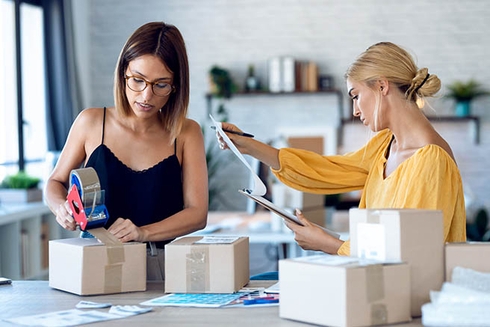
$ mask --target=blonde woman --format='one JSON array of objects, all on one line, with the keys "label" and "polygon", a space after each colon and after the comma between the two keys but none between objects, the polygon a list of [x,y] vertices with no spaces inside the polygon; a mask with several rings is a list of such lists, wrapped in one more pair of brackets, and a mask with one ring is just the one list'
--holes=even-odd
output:
[{"label": "blonde woman", "polygon": [[[427,68],[418,69],[408,51],[392,43],[384,42],[375,44],[362,53],[348,69],[345,75],[348,93],[353,102],[353,115],[359,118],[363,124],[376,134],[362,149],[345,155],[323,156],[303,150],[285,148],[279,150],[253,139],[229,133],[227,134],[241,152],[252,156],[270,166],[274,174],[285,184],[301,191],[322,194],[335,194],[357,190],[363,190],[359,208],[413,208],[442,210],[444,218],[444,236],[446,242],[466,241],[466,218],[462,180],[450,146],[436,131],[416,103],[417,99],[434,96],[439,90],[441,83],[437,76],[429,73]],[[304,223],[304,227],[286,222],[287,226],[295,233],[295,239],[302,248],[308,250],[319,250],[331,254],[350,255],[350,243],[334,238],[307,220],[300,211],[296,209],[296,214]],[[223,129],[241,131],[235,125],[223,123]],[[220,148],[228,148],[219,136]]]}]

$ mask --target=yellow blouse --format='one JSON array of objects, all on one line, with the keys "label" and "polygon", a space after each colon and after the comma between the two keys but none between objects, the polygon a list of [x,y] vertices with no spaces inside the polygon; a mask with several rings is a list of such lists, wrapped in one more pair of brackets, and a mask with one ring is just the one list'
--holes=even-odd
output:
[{"label": "yellow blouse", "polygon": [[[305,192],[321,194],[336,194],[363,189],[360,201],[359,208],[410,208],[443,210],[444,220],[444,234],[446,242],[455,242],[466,241],[466,215],[462,182],[459,170],[455,162],[445,150],[436,145],[430,144],[419,149],[409,158],[400,164],[387,178],[383,177],[384,167],[387,160],[386,156],[393,134],[388,130],[383,130],[377,134],[360,150],[343,155],[325,156],[299,149],[285,148],[279,151],[280,170],[272,170],[281,182],[291,187]],[[338,255],[350,255],[350,241],[346,241],[338,250]]]}]

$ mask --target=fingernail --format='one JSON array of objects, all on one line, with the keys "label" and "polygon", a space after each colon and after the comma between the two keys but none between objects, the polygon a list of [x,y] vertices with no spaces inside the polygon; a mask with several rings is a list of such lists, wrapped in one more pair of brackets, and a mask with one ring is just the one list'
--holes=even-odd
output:
[{"label": "fingernail", "polygon": [[296,213],[297,214],[302,214],[301,210],[298,208],[295,209]]}]

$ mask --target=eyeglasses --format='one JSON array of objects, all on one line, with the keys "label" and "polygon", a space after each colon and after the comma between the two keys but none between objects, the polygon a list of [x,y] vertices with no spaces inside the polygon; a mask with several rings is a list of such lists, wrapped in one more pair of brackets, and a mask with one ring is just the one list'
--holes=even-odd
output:
[{"label": "eyeglasses", "polygon": [[142,78],[133,76],[127,76],[126,74],[125,78],[127,81],[127,86],[133,91],[137,92],[141,92],[145,90],[148,85],[151,85],[153,94],[157,96],[164,97],[168,95],[174,91],[174,86],[167,83],[161,82],[149,82]]}]

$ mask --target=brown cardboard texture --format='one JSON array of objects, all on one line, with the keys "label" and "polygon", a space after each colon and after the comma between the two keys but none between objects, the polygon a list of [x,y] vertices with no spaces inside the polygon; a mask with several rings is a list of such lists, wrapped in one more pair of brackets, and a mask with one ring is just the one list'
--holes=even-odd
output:
[{"label": "brown cardboard texture", "polygon": [[385,261],[399,261],[409,263],[411,271],[411,308],[413,317],[421,316],[421,306],[425,303],[430,302],[430,291],[441,289],[444,277],[444,251],[443,220],[442,211],[434,210],[402,209],[351,209],[349,213],[350,222],[351,256],[365,256],[369,258]]},{"label": "brown cardboard texture", "polygon": [[238,291],[249,282],[249,237],[225,236],[198,236],[196,237],[184,237],[173,241],[165,246],[165,293],[232,293]]},{"label": "brown cardboard texture", "polygon": [[456,266],[467,268],[480,272],[486,273],[490,273],[490,261],[486,258],[490,258],[490,243],[486,242],[462,242],[458,243],[445,243],[445,280],[449,282],[451,281],[452,271]]},{"label": "brown cardboard texture", "polygon": [[92,238],[68,238],[70,239],[53,240],[49,241],[49,287],[80,295],[106,294],[139,291],[146,291],[146,245],[142,243],[125,243],[119,246],[107,246]]},{"label": "brown cardboard texture", "polygon": [[393,264],[376,264],[364,265],[358,258],[324,255],[316,255],[279,261],[280,294],[279,313],[280,317],[323,326],[367,326],[387,324],[410,321],[410,270],[408,265],[403,263]]},{"label": "brown cardboard texture", "polygon": [[311,222],[321,226],[326,227],[326,212],[324,208],[318,208],[316,209],[310,209],[302,210],[303,215]]}]

